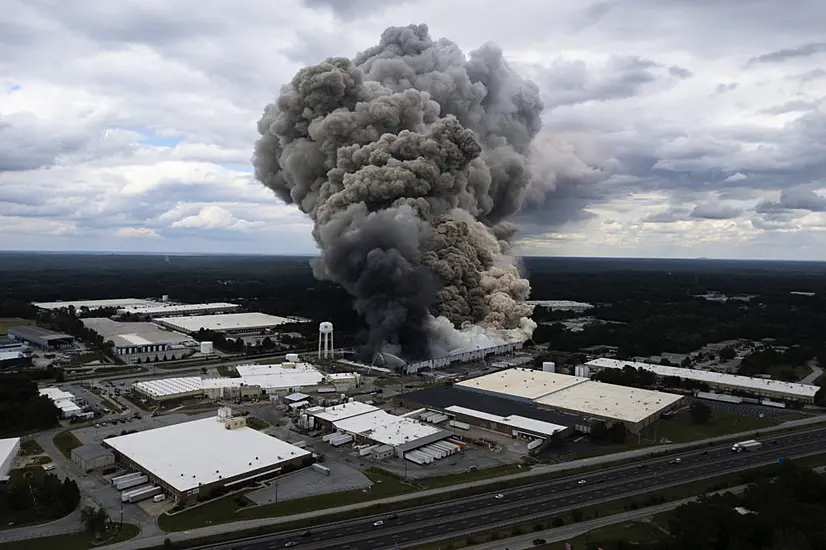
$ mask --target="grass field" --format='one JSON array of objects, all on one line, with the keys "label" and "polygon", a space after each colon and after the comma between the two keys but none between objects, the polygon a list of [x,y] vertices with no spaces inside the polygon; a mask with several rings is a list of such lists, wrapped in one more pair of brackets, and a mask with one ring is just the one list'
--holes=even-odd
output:
[{"label": "grass field", "polygon": [[566,542],[570,543],[572,548],[594,548],[599,547],[605,550],[615,550],[616,546],[612,541],[620,539],[630,546],[654,542],[661,539],[664,535],[657,522],[628,522],[599,528],[571,540],[541,545],[535,548],[545,550],[565,550]]},{"label": "grass field", "polygon": [[652,443],[661,439],[666,438],[675,443],[682,443],[764,428],[774,426],[780,423],[775,419],[733,414],[722,411],[713,410],[711,418],[707,423],[697,424],[693,422],[687,410],[680,412],[669,420],[663,420],[656,423],[646,435]]},{"label": "grass field", "polygon": [[27,325],[32,323],[32,321],[20,318],[13,317],[15,318],[0,318],[0,335],[4,335],[7,334],[8,329],[16,326],[23,325]]},{"label": "grass field", "polygon": [[76,448],[82,446],[82,444],[70,430],[65,430],[56,434],[52,440],[55,445],[67,459],[71,459],[71,451]]},{"label": "grass field", "polygon": [[[250,501],[240,494],[227,496],[201,506],[172,515],[163,515],[158,518],[158,525],[163,531],[172,532],[198,528],[212,524],[225,523],[243,520],[290,515],[362,502],[413,492],[415,488],[380,470],[369,469],[364,472],[375,484],[367,491],[359,490],[343,491],[259,506],[250,506]],[[246,502],[247,506],[240,505]]]},{"label": "grass field", "polygon": [[42,454],[45,452],[40,445],[33,439],[29,439],[27,440],[23,440],[20,445],[20,456],[32,456]]},{"label": "grass field", "polygon": [[264,430],[270,427],[270,425],[264,421],[254,416],[248,416],[246,419],[246,425],[249,427],[259,431]]},{"label": "grass field", "polygon": [[625,444],[612,444],[602,445],[586,451],[568,454],[564,457],[567,461],[628,451],[661,444],[662,439],[666,439],[673,443],[684,443],[775,426],[780,423],[775,419],[729,413],[724,411],[712,410],[712,415],[708,422],[700,424],[694,423],[688,411],[684,409],[670,419],[660,420],[644,430],[639,439],[635,435],[629,434]]},{"label": "grass field", "polygon": [[[24,540],[8,542],[0,544],[0,550],[88,550],[102,544],[94,541],[91,535],[87,533],[77,533],[73,534],[61,535]],[[137,526],[130,524],[124,524],[122,530],[115,536],[105,541],[104,544],[112,544],[132,539],[139,534],[139,530]]]}]

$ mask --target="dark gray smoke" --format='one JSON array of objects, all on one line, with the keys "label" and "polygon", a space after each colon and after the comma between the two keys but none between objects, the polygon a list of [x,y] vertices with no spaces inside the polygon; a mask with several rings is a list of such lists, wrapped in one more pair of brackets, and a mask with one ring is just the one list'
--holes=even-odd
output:
[{"label": "dark gray smoke", "polygon": [[262,117],[253,161],[257,178],[287,203],[294,203],[314,220],[314,236],[323,254],[314,266],[317,276],[338,282],[355,297],[355,306],[369,324],[371,350],[390,345],[408,357],[434,355],[461,347],[490,345],[529,337],[536,325],[529,319],[532,308],[525,303],[531,289],[508,255],[515,228],[506,218],[516,213],[531,190],[530,144],[540,129],[543,106],[536,85],[519,77],[507,64],[499,47],[488,43],[466,57],[453,41],[431,39],[426,25],[387,28],[379,44],[351,59],[337,58],[300,70]]}]

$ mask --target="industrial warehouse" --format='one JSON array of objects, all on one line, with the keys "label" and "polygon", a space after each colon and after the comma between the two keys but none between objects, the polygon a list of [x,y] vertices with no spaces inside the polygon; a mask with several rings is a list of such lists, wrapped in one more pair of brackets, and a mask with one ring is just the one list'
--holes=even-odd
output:
[{"label": "industrial warehouse", "polygon": [[160,325],[188,334],[192,334],[205,330],[231,335],[257,334],[273,330],[285,324],[300,322],[299,320],[269,315],[262,313],[251,312],[249,313],[233,313],[222,315],[199,315],[176,317],[159,317],[153,320]]},{"label": "industrial warehouse", "polygon": [[137,307],[148,307],[158,302],[146,299],[124,298],[119,299],[85,300],[46,302],[34,302],[33,306],[42,310],[56,310],[73,308],[78,311],[85,309],[91,311],[99,309]]},{"label": "industrial warehouse", "polygon": [[39,395],[49,398],[52,402],[60,411],[61,418],[66,419],[82,415],[83,411],[81,407],[76,404],[76,398],[73,394],[55,387],[47,387],[39,389]]},{"label": "industrial warehouse", "polygon": [[233,400],[256,397],[262,395],[262,387],[248,384],[241,378],[212,378],[190,377],[179,377],[137,382],[132,385],[133,391],[147,399],[158,402],[170,401],[195,397],[203,397],[211,399],[220,399]]},{"label": "industrial warehouse", "polygon": [[180,359],[193,354],[199,349],[198,343],[188,336],[160,328],[152,323],[138,322],[123,323],[106,318],[85,318],[81,320],[85,327],[97,333],[105,340],[113,343],[113,353],[126,363],[153,362]]},{"label": "industrial warehouse", "polygon": [[279,364],[263,365],[238,365],[236,368],[239,378],[176,377],[136,382],[132,386],[133,390],[145,398],[160,402],[195,397],[204,397],[212,399],[238,399],[251,398],[264,395],[284,395],[289,393],[302,392],[336,393],[346,391],[359,385],[361,376],[357,373],[342,373],[324,374],[311,364],[300,362],[298,354],[286,354],[287,361]]},{"label": "industrial warehouse", "polygon": [[75,340],[73,336],[67,334],[59,333],[33,325],[26,325],[8,328],[8,336],[18,342],[22,342],[43,350],[59,350],[73,348],[75,345]]},{"label": "industrial warehouse", "polygon": [[[408,400],[420,405],[438,408],[455,420],[516,435],[545,437],[571,426],[579,431],[588,432],[590,423],[597,420],[610,424],[621,422],[630,432],[637,433],[661,417],[663,413],[677,408],[684,400],[683,396],[663,392],[624,387],[592,381],[588,378],[522,368],[514,368],[456,383],[447,395],[435,395],[427,390],[399,396],[399,400]],[[463,393],[476,394],[485,399],[475,400],[479,407],[473,407],[472,400],[462,396]],[[549,418],[539,416],[542,410],[557,413]],[[491,405],[497,407],[499,411],[490,411]],[[516,410],[517,403],[522,405],[521,411]]]},{"label": "industrial warehouse", "polygon": [[162,302],[145,305],[134,305],[118,308],[118,315],[134,315],[151,318],[160,317],[188,316],[203,315],[222,314],[236,312],[240,310],[240,306],[236,304],[221,302],[197,304],[183,304]]},{"label": "industrial warehouse", "polygon": [[221,491],[235,489],[257,481],[273,477],[309,465],[312,461],[312,453],[246,426],[244,417],[233,416],[230,408],[220,408],[217,416],[127,435],[106,439],[103,444],[114,451],[117,462],[135,471],[138,480],[114,485],[119,489],[136,493],[139,498],[166,493],[180,503],[216,494]]},{"label": "industrial warehouse", "polygon": [[331,407],[313,407],[306,410],[306,415],[313,418],[315,426],[331,433],[323,438],[335,447],[353,442],[366,445],[360,450],[361,454],[373,453],[374,458],[392,456],[403,457],[418,463],[425,463],[416,451],[438,443],[449,438],[452,433],[430,424],[424,423],[409,417],[392,415],[377,407],[356,401],[352,401]]},{"label": "industrial warehouse", "polygon": [[594,370],[609,369],[622,369],[627,366],[652,372],[659,377],[673,377],[697,381],[707,384],[710,389],[731,392],[738,392],[770,399],[777,399],[785,401],[796,401],[810,404],[814,402],[814,398],[820,387],[813,385],[722,373],[710,371],[619,360],[604,358],[600,358],[587,362],[586,366]]}]

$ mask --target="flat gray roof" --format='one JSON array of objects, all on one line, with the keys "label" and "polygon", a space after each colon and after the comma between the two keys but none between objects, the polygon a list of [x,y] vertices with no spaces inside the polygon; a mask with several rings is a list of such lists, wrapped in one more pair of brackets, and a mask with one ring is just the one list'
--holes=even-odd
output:
[{"label": "flat gray roof", "polygon": [[106,340],[110,340],[118,347],[143,346],[157,344],[178,344],[192,340],[190,337],[170,330],[165,330],[152,323],[144,322],[119,322],[106,318],[85,318],[81,320],[84,326],[98,333]]},{"label": "flat gray roof", "polygon": [[35,325],[23,325],[14,327],[8,329],[8,334],[24,339],[40,340],[44,341],[55,340],[73,339],[73,336],[67,334],[55,332]]},{"label": "flat gray roof", "polygon": [[102,456],[110,455],[113,453],[98,444],[88,444],[76,448],[71,451],[71,454],[78,457],[84,461],[93,460]]}]

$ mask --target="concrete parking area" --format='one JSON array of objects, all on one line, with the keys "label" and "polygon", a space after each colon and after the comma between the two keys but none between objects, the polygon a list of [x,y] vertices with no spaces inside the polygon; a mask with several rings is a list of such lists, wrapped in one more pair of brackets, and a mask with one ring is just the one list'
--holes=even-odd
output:
[{"label": "concrete parking area", "polygon": [[689,398],[689,402],[696,400],[705,404],[714,410],[722,411],[728,413],[744,416],[749,416],[758,417],[762,414],[764,418],[772,418],[782,421],[799,418],[802,411],[793,410],[743,403],[738,404],[734,403],[728,403],[702,399]]},{"label": "concrete parking area", "polygon": [[181,414],[172,414],[153,417],[145,413],[140,419],[126,418],[116,423],[109,421],[100,422],[91,426],[73,430],[74,435],[84,444],[99,443],[108,436],[119,436],[124,430],[129,431],[135,430],[143,431],[200,419],[215,416],[215,410],[191,415]]},{"label": "concrete parking area", "polygon": [[310,467],[274,480],[265,487],[245,495],[257,504],[266,504],[342,491],[369,488],[372,484],[369,478],[356,468],[338,461],[328,461],[323,464],[331,471],[330,475],[323,475]]}]

